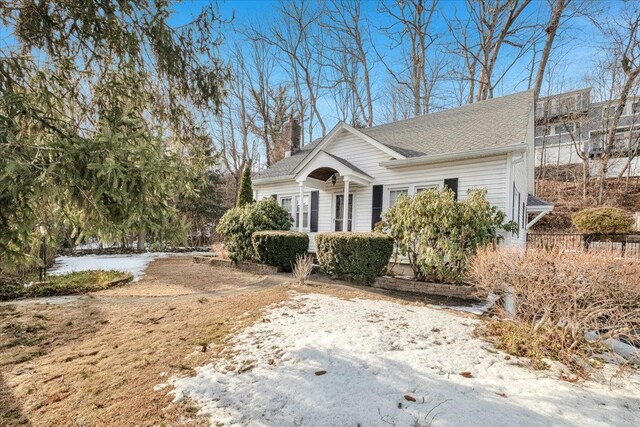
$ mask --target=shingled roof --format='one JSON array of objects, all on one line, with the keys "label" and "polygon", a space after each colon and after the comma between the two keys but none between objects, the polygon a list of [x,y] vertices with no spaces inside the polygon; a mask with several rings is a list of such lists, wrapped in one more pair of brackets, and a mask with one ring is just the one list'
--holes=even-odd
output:
[{"label": "shingled roof", "polygon": [[[474,152],[479,150],[506,147],[524,142],[534,105],[533,91],[526,91],[446,110],[369,128],[359,129],[362,133],[407,158]],[[318,139],[292,156],[285,158],[258,174],[256,178],[265,178],[290,175],[295,169],[323,139]]]}]

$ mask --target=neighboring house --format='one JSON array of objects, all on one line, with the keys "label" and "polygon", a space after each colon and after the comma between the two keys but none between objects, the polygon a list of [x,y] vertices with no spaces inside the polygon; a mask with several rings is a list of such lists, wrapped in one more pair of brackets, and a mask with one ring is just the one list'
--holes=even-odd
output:
[{"label": "neighboring house", "polygon": [[292,214],[294,229],[310,234],[310,251],[315,251],[315,233],[333,231],[370,232],[382,215],[402,194],[413,195],[424,189],[450,187],[461,200],[466,197],[468,189],[487,188],[487,199],[519,224],[519,232],[505,237],[506,243],[524,245],[529,215],[540,217],[551,210],[552,206],[533,197],[534,185],[534,101],[532,90],[392,123],[363,129],[356,129],[342,122],[337,124],[328,135],[304,147],[299,147],[300,127],[291,117],[285,125],[284,136],[292,148],[286,157],[255,176],[253,180],[256,201],[271,196]]},{"label": "neighboring house", "polygon": [[[580,164],[586,164],[591,175],[596,175],[599,171],[604,139],[609,129],[618,101],[591,102],[591,87],[570,92],[562,93],[539,99],[536,108],[536,125],[535,138],[536,166],[558,166]],[[616,140],[609,163],[607,177],[616,177],[620,175],[640,176],[640,98],[628,98],[616,130]]]}]

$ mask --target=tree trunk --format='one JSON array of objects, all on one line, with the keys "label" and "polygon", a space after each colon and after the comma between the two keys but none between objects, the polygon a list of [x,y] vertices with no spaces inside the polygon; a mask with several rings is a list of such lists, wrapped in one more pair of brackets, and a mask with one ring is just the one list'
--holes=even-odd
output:
[{"label": "tree trunk", "polygon": [[537,100],[540,92],[545,70],[551,50],[557,31],[559,24],[559,22],[566,7],[572,0],[556,0],[555,6],[552,9],[552,13],[549,24],[545,30],[547,34],[547,37],[538,68],[534,90],[534,99]]},{"label": "tree trunk", "polygon": [[138,233],[137,244],[137,250],[140,251],[144,251],[146,247],[146,229],[142,228],[143,229],[140,229]]}]

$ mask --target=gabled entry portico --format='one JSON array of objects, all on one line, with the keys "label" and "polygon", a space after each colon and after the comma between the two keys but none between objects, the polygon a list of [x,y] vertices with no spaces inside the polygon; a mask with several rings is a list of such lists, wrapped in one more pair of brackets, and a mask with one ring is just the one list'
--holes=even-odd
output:
[{"label": "gabled entry portico", "polygon": [[[303,201],[306,188],[311,188],[325,192],[333,192],[338,182],[342,188],[342,197],[336,197],[332,214],[342,214],[342,218],[334,218],[333,224],[340,224],[343,228],[339,231],[348,231],[350,216],[353,212],[349,206],[353,206],[353,190],[371,185],[373,178],[344,159],[320,150],[315,155],[296,175],[300,195],[298,211],[299,219],[299,231],[303,232]],[[341,204],[341,209],[336,208]],[[348,204],[350,199],[352,203]]]}]

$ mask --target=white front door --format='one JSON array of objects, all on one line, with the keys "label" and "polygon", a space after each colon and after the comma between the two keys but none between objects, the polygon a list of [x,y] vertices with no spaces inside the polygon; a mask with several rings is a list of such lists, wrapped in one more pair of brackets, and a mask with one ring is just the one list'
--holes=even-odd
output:
[{"label": "white front door", "polygon": [[[344,194],[336,194],[334,204],[334,214],[333,218],[334,226],[334,231],[343,231],[344,200]],[[348,207],[348,217],[347,230],[352,232],[353,206],[353,194],[349,194]]]}]

